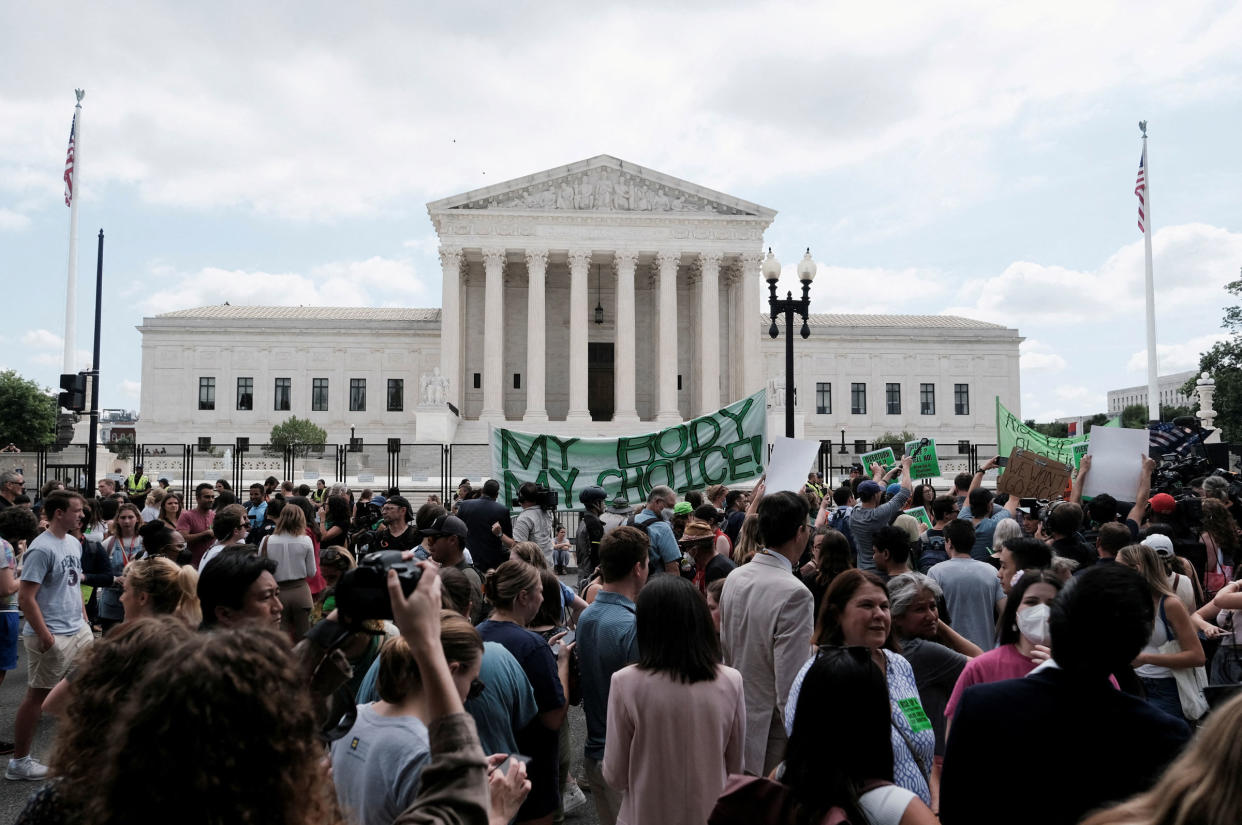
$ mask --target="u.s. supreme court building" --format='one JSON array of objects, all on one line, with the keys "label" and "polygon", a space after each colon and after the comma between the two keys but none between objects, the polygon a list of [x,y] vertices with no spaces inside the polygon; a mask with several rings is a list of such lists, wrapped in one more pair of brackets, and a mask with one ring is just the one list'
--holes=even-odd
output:
[{"label": "u.s. supreme court building", "polygon": [[[772,340],[761,272],[765,232],[777,214],[769,208],[605,155],[428,203],[438,240],[443,289],[441,308],[368,308],[205,306],[143,318],[140,443],[231,443],[239,436],[266,443],[272,426],[295,414],[325,428],[330,442],[343,443],[352,435],[370,442],[482,443],[491,425],[562,435],[608,436],[649,431],[708,412],[767,386],[771,435],[784,433],[784,334]],[[803,438],[866,440],[906,430],[947,442],[995,442],[994,397],[1019,412],[1019,332],[1002,325],[949,316],[812,314],[809,339],[795,339],[796,428]],[[836,290],[875,289],[875,284],[839,284]],[[788,275],[780,291],[800,286]]]}]

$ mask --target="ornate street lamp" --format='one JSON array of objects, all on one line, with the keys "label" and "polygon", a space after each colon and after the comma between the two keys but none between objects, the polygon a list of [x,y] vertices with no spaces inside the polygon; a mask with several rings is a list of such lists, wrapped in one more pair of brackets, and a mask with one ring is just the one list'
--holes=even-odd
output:
[{"label": "ornate street lamp", "polygon": [[800,315],[803,321],[800,334],[803,339],[808,338],[810,333],[808,322],[809,304],[809,289],[817,273],[817,263],[812,259],[809,248],[798,265],[797,272],[802,285],[802,298],[794,299],[790,290],[785,300],[777,297],[777,286],[782,270],[781,265],[770,248],[762,266],[762,272],[769,285],[769,303],[772,322],[769,331],[770,337],[775,338],[779,336],[777,317],[784,314],[786,334],[785,401],[786,437],[794,438],[794,401],[795,397],[793,343],[793,330],[794,314]]}]

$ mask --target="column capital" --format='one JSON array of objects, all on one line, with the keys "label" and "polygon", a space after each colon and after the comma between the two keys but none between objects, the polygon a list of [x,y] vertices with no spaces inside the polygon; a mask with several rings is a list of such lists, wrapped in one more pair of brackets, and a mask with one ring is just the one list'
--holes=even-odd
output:
[{"label": "column capital", "polygon": [[700,252],[698,256],[698,261],[703,270],[710,270],[714,272],[718,272],[725,255],[719,252]]},{"label": "column capital", "polygon": [[524,251],[524,255],[528,269],[546,269],[549,254],[549,250],[545,248],[529,248]]},{"label": "column capital", "polygon": [[571,269],[578,267],[586,268],[590,266],[593,251],[589,249],[570,249],[568,252],[568,259]]},{"label": "column capital", "polygon": [[740,262],[734,261],[722,265],[720,269],[721,276],[725,284],[730,286],[737,283],[742,279],[743,271],[743,267]]},{"label": "column capital", "polygon": [[762,263],[764,257],[762,252],[746,252],[737,254],[744,272],[748,273],[754,271],[758,271]]},{"label": "column capital", "polygon": [[455,246],[440,246],[438,251],[441,264],[443,268],[459,268],[463,258],[463,251],[461,247]]},{"label": "column capital", "polygon": [[486,247],[481,250],[485,265],[489,268],[494,267],[503,267],[506,259],[506,252],[504,248],[490,247]]},{"label": "column capital", "polygon": [[675,268],[680,265],[681,257],[681,253],[664,250],[660,250],[655,253],[654,263],[656,267],[662,270],[670,266]]},{"label": "column capital", "polygon": [[635,268],[639,257],[637,252],[626,250],[621,250],[613,252],[615,265],[618,269],[625,268],[632,270]]}]

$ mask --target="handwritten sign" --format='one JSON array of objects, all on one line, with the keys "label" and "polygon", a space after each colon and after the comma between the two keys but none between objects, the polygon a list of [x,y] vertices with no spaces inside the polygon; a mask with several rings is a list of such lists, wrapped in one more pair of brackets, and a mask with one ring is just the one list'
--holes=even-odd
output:
[{"label": "handwritten sign", "polygon": [[1012,448],[1005,473],[998,479],[997,490],[1021,498],[1051,499],[1063,493],[1069,481],[1072,470],[1072,465],[1049,459],[1029,451],[1018,448]]},{"label": "handwritten sign", "polygon": [[921,506],[909,509],[903,512],[915,518],[929,529],[933,527],[931,519],[925,507]]},{"label": "handwritten sign", "polygon": [[922,445],[920,439],[905,443],[905,454],[913,458],[911,469],[911,480],[940,477],[941,473],[934,439],[928,438],[926,445]]},{"label": "handwritten sign", "polygon": [[1089,447],[1089,443],[1085,442],[1073,444],[1072,446],[1074,467],[1077,471],[1081,466],[1081,460],[1083,456],[1087,454]]}]

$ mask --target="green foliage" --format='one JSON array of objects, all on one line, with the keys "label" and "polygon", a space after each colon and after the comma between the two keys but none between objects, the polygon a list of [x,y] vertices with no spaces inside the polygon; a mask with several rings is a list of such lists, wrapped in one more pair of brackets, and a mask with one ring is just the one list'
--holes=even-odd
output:
[{"label": "green foliage", "polygon": [[270,434],[269,443],[273,448],[283,449],[287,447],[293,447],[297,456],[306,456],[313,446],[321,445],[326,441],[327,435],[325,430],[307,419],[299,419],[294,415],[283,422],[273,427]]},{"label": "green foliage", "polygon": [[[1242,307],[1230,307],[1226,314],[1225,326],[1235,328],[1234,338],[1216,344],[1200,356],[1199,373],[1207,372],[1215,382],[1215,391],[1212,406],[1217,412],[1213,425],[1221,430],[1222,441],[1235,443],[1242,439],[1242,334],[1237,331],[1230,315],[1236,316],[1242,311]],[[1184,393],[1193,393],[1198,376],[1191,378],[1183,388]],[[1230,291],[1238,295],[1237,287],[1242,289],[1242,282],[1236,281],[1229,285]]]},{"label": "green foliage", "polygon": [[32,381],[23,378],[12,370],[0,371],[0,445],[13,443],[23,450],[33,450],[52,443],[56,435],[57,403],[55,397]]},{"label": "green foliage", "polygon": [[1068,424],[1056,422],[1038,423],[1031,418],[1023,422],[1026,426],[1038,432],[1042,435],[1049,437],[1062,438],[1068,437]]},{"label": "green foliage", "polygon": [[1148,407],[1144,404],[1131,404],[1124,408],[1121,415],[1121,427],[1126,428],[1144,428],[1149,424],[1148,413]]},{"label": "green foliage", "polygon": [[1109,415],[1102,413],[1100,413],[1093,416],[1084,423],[1084,432],[1089,433],[1093,427],[1106,425],[1110,419]]},{"label": "green foliage", "polygon": [[875,440],[874,445],[872,449],[880,449],[884,447],[891,447],[895,457],[899,459],[903,457],[905,443],[918,439],[914,434],[908,431],[903,431],[899,434],[895,434],[887,431]]},{"label": "green foliage", "polygon": [[126,460],[134,456],[135,446],[134,438],[129,435],[124,435],[112,441],[109,445],[112,452],[116,454],[119,459]]}]

